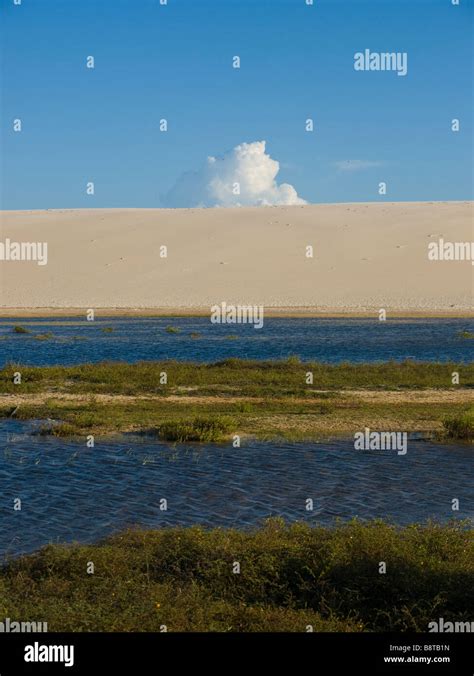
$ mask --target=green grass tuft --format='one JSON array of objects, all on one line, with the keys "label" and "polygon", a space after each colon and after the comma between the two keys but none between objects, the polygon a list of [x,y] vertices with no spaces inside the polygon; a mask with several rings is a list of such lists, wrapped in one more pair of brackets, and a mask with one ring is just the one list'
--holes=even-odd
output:
[{"label": "green grass tuft", "polygon": [[461,414],[447,418],[443,422],[443,426],[447,437],[451,439],[460,440],[466,440],[470,441],[474,440],[474,412],[472,410]]},{"label": "green grass tuft", "polygon": [[46,423],[42,425],[37,433],[41,436],[68,437],[78,435],[78,429],[73,425],[69,423],[61,422],[63,423]]},{"label": "green grass tuft", "polygon": [[165,440],[176,442],[188,442],[192,441],[203,442],[207,442],[223,440],[232,430],[235,423],[230,417],[220,416],[215,417],[198,417],[190,421],[169,421],[159,426],[159,437]]}]

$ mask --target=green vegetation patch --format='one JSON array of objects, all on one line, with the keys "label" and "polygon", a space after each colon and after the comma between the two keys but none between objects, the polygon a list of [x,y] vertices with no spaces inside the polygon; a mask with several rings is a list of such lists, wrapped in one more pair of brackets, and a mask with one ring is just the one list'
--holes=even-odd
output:
[{"label": "green vegetation patch", "polygon": [[158,431],[160,438],[168,441],[179,442],[195,441],[200,442],[213,442],[225,439],[235,426],[235,421],[227,417],[218,416],[216,417],[199,417],[189,421],[171,421],[161,424]]},{"label": "green vegetation patch", "polygon": [[[18,620],[34,619],[48,622],[48,631],[159,631],[163,624],[170,631],[306,631],[309,624],[316,631],[427,631],[429,622],[443,617],[445,621],[471,621],[474,604],[474,536],[467,524],[453,521],[447,525],[427,524],[399,528],[380,521],[365,523],[355,521],[330,528],[297,524],[287,526],[279,519],[267,521],[263,527],[250,531],[220,529],[206,530],[200,527],[128,531],[95,545],[49,545],[39,552],[7,563],[0,571],[0,616]],[[94,575],[86,574],[89,561],[94,561]],[[380,561],[386,562],[386,574],[379,574]],[[240,564],[240,572],[235,574],[235,562]]]},{"label": "green vegetation patch", "polygon": [[[180,388],[186,388],[188,394],[228,394],[239,393],[243,396],[312,396],[319,390],[379,389],[386,390],[436,388],[452,388],[452,372],[459,372],[463,388],[474,388],[474,364],[438,363],[409,361],[359,364],[346,363],[338,364],[327,364],[320,362],[302,363],[297,359],[291,358],[284,361],[260,361],[229,359],[211,364],[172,361],[127,363],[117,362],[86,363],[74,366],[57,366],[35,367],[18,364],[9,364],[0,370],[0,393],[17,392],[39,392],[51,389],[72,393],[105,393],[126,394],[169,393]],[[22,373],[22,384],[17,386],[13,382],[13,374],[18,371]],[[167,385],[160,384],[163,371],[167,374]],[[312,383],[308,385],[308,373],[312,373]]]},{"label": "green vegetation patch", "polygon": [[446,418],[443,422],[445,433],[448,438],[459,440],[466,440],[470,441],[474,440],[474,410],[472,410],[453,416]]}]

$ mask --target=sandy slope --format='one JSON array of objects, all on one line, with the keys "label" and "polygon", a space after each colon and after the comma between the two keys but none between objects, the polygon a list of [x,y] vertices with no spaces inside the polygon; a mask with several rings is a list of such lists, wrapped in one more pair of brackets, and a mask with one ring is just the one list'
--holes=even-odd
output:
[{"label": "sandy slope", "polygon": [[[311,205],[289,207],[181,210],[147,209],[61,210],[0,212],[0,240],[48,242],[48,264],[42,267],[33,262],[0,262],[1,308],[206,308],[215,303],[262,304],[268,307],[310,308],[317,311],[358,312],[382,308],[433,313],[447,311],[459,314],[469,312],[472,307],[472,283],[474,268],[470,261],[432,262],[427,257],[428,243],[441,237],[450,241],[473,241],[473,202],[450,202],[442,203],[391,203]],[[305,246],[314,246],[314,259],[305,258]],[[168,246],[168,258],[160,258],[160,245]]]}]

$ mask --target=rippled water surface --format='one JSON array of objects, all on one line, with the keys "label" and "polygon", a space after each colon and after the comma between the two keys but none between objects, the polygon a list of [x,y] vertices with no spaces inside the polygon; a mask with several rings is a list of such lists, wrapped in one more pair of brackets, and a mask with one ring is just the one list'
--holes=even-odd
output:
[{"label": "rippled water surface", "polygon": [[[49,542],[94,541],[130,525],[157,527],[165,525],[192,525],[249,527],[269,516],[281,516],[286,519],[331,524],[335,517],[388,518],[401,525],[433,518],[441,520],[472,517],[474,493],[472,483],[474,460],[471,447],[460,445],[440,445],[425,441],[409,441],[408,452],[404,457],[388,450],[380,453],[355,451],[351,440],[340,440],[327,443],[272,443],[251,441],[238,450],[230,445],[186,445],[174,446],[143,437],[125,436],[112,440],[98,441],[94,449],[87,449],[83,442],[30,435],[36,424],[10,420],[0,422],[0,501],[1,509],[0,552],[2,557],[31,551]],[[460,512],[452,512],[452,498],[460,499]],[[22,499],[22,511],[13,511],[14,498]],[[168,511],[159,510],[162,497],[168,501]],[[313,499],[313,511],[306,511],[307,498]]]},{"label": "rippled water surface", "polygon": [[[353,361],[358,362],[409,358],[426,361],[436,360],[461,362],[472,360],[473,341],[459,336],[463,330],[474,331],[472,319],[388,319],[385,323],[375,319],[266,319],[262,330],[241,324],[211,325],[209,318],[143,318],[135,319],[117,318],[92,322],[76,319],[66,320],[0,320],[0,365],[11,362],[35,365],[70,364],[108,360],[128,361],[173,359],[212,362],[231,357],[258,359],[281,359],[296,354],[303,360],[321,360],[327,362]],[[14,334],[13,324],[18,324],[30,330],[30,334]],[[170,333],[165,330],[169,325],[178,329],[178,333]]]}]

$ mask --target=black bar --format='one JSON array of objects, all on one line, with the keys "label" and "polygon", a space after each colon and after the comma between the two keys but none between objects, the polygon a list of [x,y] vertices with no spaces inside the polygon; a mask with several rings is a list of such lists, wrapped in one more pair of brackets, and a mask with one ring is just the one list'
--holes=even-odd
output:
[{"label": "black bar", "polygon": [[[334,633],[266,634],[160,633],[152,634],[44,633],[0,634],[0,676],[16,676],[20,674],[100,674],[130,673],[134,676],[159,673],[171,669],[180,673],[185,669],[194,674],[213,664],[223,673],[238,671],[243,676],[248,672],[265,667],[265,674],[274,668],[278,674],[286,671],[284,664],[292,664],[290,675],[307,664],[314,674],[348,673],[379,674],[451,674],[473,676],[473,636],[469,633],[460,634],[431,633],[389,634],[361,633],[348,634]],[[47,646],[45,654],[53,659],[54,653],[49,654],[49,646],[74,646],[73,665],[65,666],[64,662],[25,662],[26,647],[38,645],[38,651],[31,653],[38,658],[43,655],[41,646]],[[61,657],[70,659],[71,653],[63,653]],[[388,663],[386,658],[398,658]],[[449,662],[434,661],[448,658]]]}]

